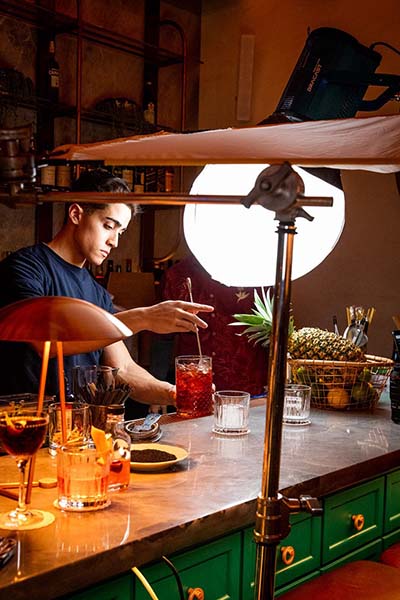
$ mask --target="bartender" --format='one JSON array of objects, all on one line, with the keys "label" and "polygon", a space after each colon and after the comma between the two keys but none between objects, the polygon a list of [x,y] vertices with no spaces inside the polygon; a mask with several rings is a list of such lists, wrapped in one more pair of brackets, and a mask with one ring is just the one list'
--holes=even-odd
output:
[{"label": "bartender", "polygon": [[[65,223],[50,243],[41,243],[16,251],[0,262],[0,308],[19,300],[40,296],[66,296],[88,301],[114,314],[135,333],[146,330],[162,334],[166,333],[195,331],[196,327],[207,328],[207,323],[198,316],[199,312],[210,312],[214,309],[211,305],[177,301],[165,301],[153,306],[138,308],[116,313],[110,295],[94,278],[86,267],[88,263],[96,267],[104,262],[113,248],[117,247],[119,238],[126,231],[131,218],[136,216],[137,207],[122,203],[112,204],[83,204],[69,202]],[[71,391],[71,370],[76,365],[88,366],[96,364],[105,364],[119,369],[119,375],[130,387],[134,399],[147,404],[175,405],[175,386],[168,382],[159,380],[134,362],[123,341],[119,341],[97,351],[64,357],[67,390]],[[28,344],[13,342],[0,342],[0,362],[1,366],[0,395],[31,392],[36,393],[39,387],[41,359],[36,350]],[[96,192],[130,192],[129,187],[123,179],[113,177],[105,168],[83,172],[73,186],[73,191]],[[52,395],[58,392],[56,360],[50,359],[46,393]]]}]

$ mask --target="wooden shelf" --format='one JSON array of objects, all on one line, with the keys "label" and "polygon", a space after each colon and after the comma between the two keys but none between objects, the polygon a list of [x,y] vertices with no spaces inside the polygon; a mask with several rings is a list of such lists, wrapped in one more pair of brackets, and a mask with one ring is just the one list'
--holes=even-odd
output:
[{"label": "wooden shelf", "polygon": [[84,22],[79,23],[77,19],[22,0],[1,0],[0,5],[0,13],[9,17],[20,20],[42,30],[48,30],[51,26],[57,34],[67,33],[75,36],[79,36],[84,40],[143,58],[147,62],[160,67],[183,63],[184,59],[182,55],[144,42],[131,37]]}]

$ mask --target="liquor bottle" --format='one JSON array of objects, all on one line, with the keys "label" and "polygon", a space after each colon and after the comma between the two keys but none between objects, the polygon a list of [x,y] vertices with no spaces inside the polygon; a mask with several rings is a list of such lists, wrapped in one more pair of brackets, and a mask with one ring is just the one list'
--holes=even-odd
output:
[{"label": "liquor bottle", "polygon": [[143,115],[145,120],[149,123],[154,125],[156,122],[156,105],[153,82],[147,80],[144,87],[143,98],[143,107],[144,111]]},{"label": "liquor bottle", "polygon": [[39,176],[40,184],[44,191],[53,189],[56,184],[56,166],[54,165],[47,164],[49,154],[49,150],[46,149],[43,156],[40,158],[40,162],[44,163],[42,167],[41,165],[38,170]]},{"label": "liquor bottle", "polygon": [[165,173],[165,192],[173,192],[174,188],[174,169],[171,167],[167,167]]},{"label": "liquor bottle", "polygon": [[66,190],[70,189],[71,185],[71,165],[58,165],[56,168],[56,184],[57,188]]},{"label": "liquor bottle", "polygon": [[133,191],[134,187],[134,169],[132,168],[125,167],[123,168],[122,169],[122,177],[128,185],[131,190]]},{"label": "liquor bottle", "polygon": [[146,167],[145,169],[144,182],[144,191],[147,192],[156,192],[157,190],[157,168],[155,167]]},{"label": "liquor bottle", "polygon": [[394,365],[390,375],[389,387],[389,391],[391,406],[391,418],[394,423],[400,424],[400,330],[396,330],[392,332],[393,340],[393,351],[392,358],[394,362]]},{"label": "liquor bottle", "polygon": [[131,439],[124,427],[124,405],[109,405],[107,409],[107,418],[105,426],[105,432],[111,435],[112,441],[112,460],[110,468],[110,472],[108,488],[109,491],[119,491],[127,488],[130,481],[130,455]]},{"label": "liquor bottle", "polygon": [[48,98],[52,103],[57,103],[59,99],[59,88],[60,68],[55,56],[55,43],[52,38],[49,43],[49,51],[47,69],[47,90]]},{"label": "liquor bottle", "polygon": [[104,274],[103,265],[98,265],[96,268],[95,278],[98,283],[102,286],[105,287],[106,283],[106,279]]},{"label": "liquor bottle", "polygon": [[126,260],[125,258],[126,272],[132,272],[132,260],[131,258],[127,258]]},{"label": "liquor bottle", "polygon": [[145,177],[145,172],[144,168],[136,168],[135,173],[135,179],[134,192],[139,193],[143,193],[144,191]]},{"label": "liquor bottle", "polygon": [[107,289],[109,282],[111,273],[114,272],[114,261],[111,259],[110,258],[107,262],[107,266],[106,270],[105,281],[104,285]]}]

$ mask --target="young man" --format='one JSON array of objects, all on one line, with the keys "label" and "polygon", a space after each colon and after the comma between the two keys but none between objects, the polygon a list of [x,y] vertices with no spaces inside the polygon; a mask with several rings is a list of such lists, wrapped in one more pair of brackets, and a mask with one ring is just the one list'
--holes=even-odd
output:
[{"label": "young man", "polygon": [[[87,262],[95,266],[101,265],[113,248],[117,247],[119,238],[126,230],[135,210],[123,203],[101,205],[72,202],[69,206],[65,224],[49,244],[41,243],[15,252],[0,263],[0,278],[2,285],[0,292],[0,307],[25,298],[40,296],[66,296],[86,300],[114,313],[111,297],[107,291],[99,285],[85,267]],[[134,362],[122,340],[96,352],[65,357],[65,369],[67,391],[71,391],[71,369],[77,365],[91,365],[101,363],[119,368],[119,376],[130,385],[134,399],[147,404],[175,404],[175,388],[169,383],[157,379]],[[150,307],[132,309],[115,314],[135,333],[145,329],[158,333],[194,331],[196,326],[204,328],[208,325],[196,315],[201,311],[213,311],[212,306],[178,301],[167,301]],[[2,372],[0,378],[0,395],[16,393],[37,392],[39,384],[41,359],[35,350],[27,344],[0,341],[0,361]],[[108,171],[101,169],[84,172],[74,185],[75,191],[97,191],[126,192],[130,189],[123,180],[112,177]],[[50,360],[46,392],[54,395],[58,389],[56,363]]]}]

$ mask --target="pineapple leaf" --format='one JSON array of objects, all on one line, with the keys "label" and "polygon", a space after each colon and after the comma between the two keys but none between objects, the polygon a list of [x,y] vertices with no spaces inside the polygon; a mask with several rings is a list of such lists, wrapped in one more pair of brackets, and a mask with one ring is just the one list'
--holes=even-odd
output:
[{"label": "pineapple leaf", "polygon": [[231,325],[257,325],[263,323],[264,321],[261,316],[256,315],[244,314],[234,314],[233,317],[239,321],[235,323],[235,322],[228,324]]},{"label": "pineapple leaf", "polygon": [[[273,303],[274,301],[269,288],[266,292],[264,288],[261,288],[261,297],[254,288],[254,306],[252,309],[252,314],[234,314],[233,317],[236,321],[228,324],[230,325],[246,327],[242,332],[236,335],[247,335],[249,340],[255,344],[260,343],[264,346],[268,346],[272,328],[273,312]],[[289,323],[289,338],[293,333],[295,328],[293,316],[290,316]]]}]

